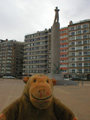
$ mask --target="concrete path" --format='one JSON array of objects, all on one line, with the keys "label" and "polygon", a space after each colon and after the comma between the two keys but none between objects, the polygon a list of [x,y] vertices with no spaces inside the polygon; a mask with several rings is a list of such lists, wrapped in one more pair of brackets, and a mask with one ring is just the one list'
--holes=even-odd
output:
[{"label": "concrete path", "polygon": [[[79,86],[54,86],[54,95],[70,108],[76,115],[79,119],[80,120],[90,120],[90,82],[84,82],[84,84],[83,86],[80,82]],[[21,80],[17,80],[11,79],[13,80],[4,79],[3,81],[0,77],[0,112],[8,105],[18,98],[19,97],[20,97],[23,91],[24,85],[25,87],[25,83]]]}]

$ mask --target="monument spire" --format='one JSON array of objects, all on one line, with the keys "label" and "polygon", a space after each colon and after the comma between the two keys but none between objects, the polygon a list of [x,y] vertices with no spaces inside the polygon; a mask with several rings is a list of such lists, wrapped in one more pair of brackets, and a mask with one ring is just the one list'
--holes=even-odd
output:
[{"label": "monument spire", "polygon": [[51,73],[54,73],[55,70],[57,74],[58,72],[57,68],[61,67],[60,66],[60,30],[59,17],[58,13],[59,11],[58,7],[56,7],[55,10],[55,16],[54,23],[51,30]]},{"label": "monument spire", "polygon": [[54,24],[55,22],[59,22],[59,11],[60,11],[57,6],[55,10],[54,8],[55,14]]},{"label": "monument spire", "polygon": [[51,78],[58,80],[62,80],[63,79],[63,75],[61,74],[60,65],[60,28],[59,17],[59,13],[58,15],[59,11],[58,7],[56,7],[55,10],[55,17],[54,22],[51,29],[51,72],[48,76]]}]

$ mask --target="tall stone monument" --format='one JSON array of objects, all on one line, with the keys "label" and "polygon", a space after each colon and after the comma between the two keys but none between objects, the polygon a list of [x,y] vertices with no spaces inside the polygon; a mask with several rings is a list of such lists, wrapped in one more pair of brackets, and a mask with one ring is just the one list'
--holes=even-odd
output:
[{"label": "tall stone monument", "polygon": [[55,17],[53,25],[51,29],[51,74],[55,73],[54,74],[56,73],[57,75],[59,73],[60,65],[60,30],[59,17],[59,11],[58,7],[56,7],[55,12]]},{"label": "tall stone monument", "polygon": [[55,9],[55,17],[53,25],[51,29],[51,73],[47,75],[51,78],[53,78],[57,80],[63,80],[63,75],[61,74],[60,65],[60,31],[59,16],[59,10],[57,6]]}]

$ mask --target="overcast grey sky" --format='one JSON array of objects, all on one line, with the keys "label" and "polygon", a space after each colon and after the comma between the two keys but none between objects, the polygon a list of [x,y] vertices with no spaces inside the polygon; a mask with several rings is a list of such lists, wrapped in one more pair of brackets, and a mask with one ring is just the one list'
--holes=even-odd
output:
[{"label": "overcast grey sky", "polygon": [[18,41],[24,41],[24,37],[25,35],[35,33],[35,32],[44,30],[45,28],[49,29],[52,25],[54,20],[55,13],[54,10],[57,5],[60,10],[59,15],[60,26],[62,27],[66,27],[71,19],[73,22],[77,22],[81,20],[88,19],[90,19],[90,0],[0,0],[0,39],[10,39],[8,40],[14,39]]}]

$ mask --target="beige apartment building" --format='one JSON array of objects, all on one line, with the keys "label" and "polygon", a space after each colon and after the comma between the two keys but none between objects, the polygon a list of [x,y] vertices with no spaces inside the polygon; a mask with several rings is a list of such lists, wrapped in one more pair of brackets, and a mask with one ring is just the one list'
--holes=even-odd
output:
[{"label": "beige apartment building", "polygon": [[32,73],[50,73],[51,63],[51,29],[46,29],[43,31],[39,31],[35,33],[31,34],[25,36],[25,40],[24,53],[24,59],[23,70],[23,74],[27,74],[30,75]]},{"label": "beige apartment building", "polygon": [[79,76],[83,78],[85,76],[90,73],[90,19],[88,20],[83,20],[76,23],[73,23],[71,20],[68,26],[68,75],[75,76]]}]

